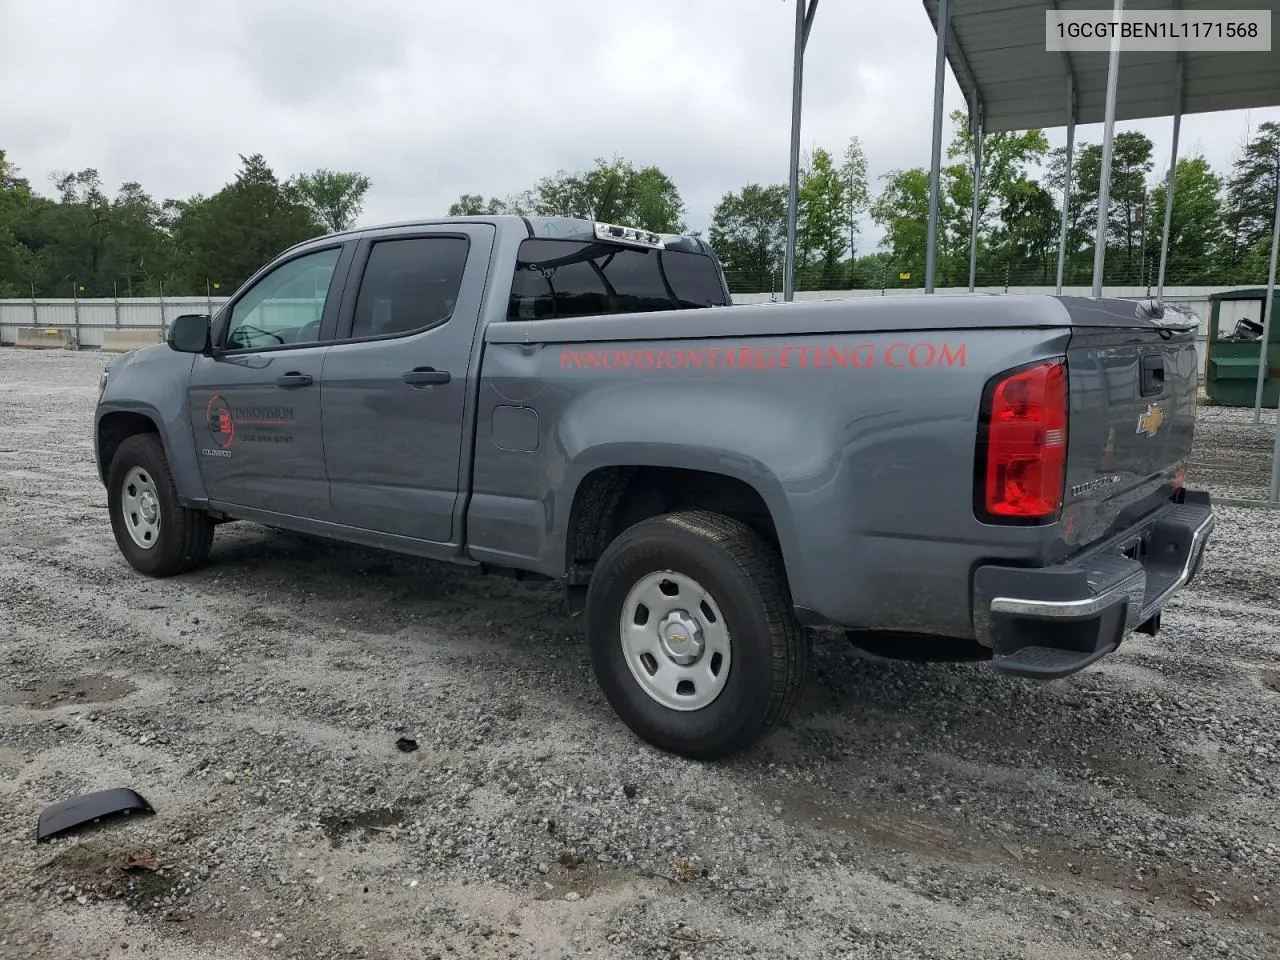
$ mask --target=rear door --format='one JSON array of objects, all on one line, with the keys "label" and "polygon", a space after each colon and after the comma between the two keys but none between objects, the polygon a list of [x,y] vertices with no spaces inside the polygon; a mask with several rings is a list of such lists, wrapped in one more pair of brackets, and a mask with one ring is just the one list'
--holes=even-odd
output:
[{"label": "rear door", "polygon": [[451,224],[384,233],[360,242],[339,317],[338,340],[324,361],[321,392],[325,458],[335,521],[358,528],[425,541],[448,542],[454,537],[453,514],[458,495],[468,374],[496,229],[490,224]]},{"label": "rear door", "polygon": [[339,291],[354,250],[354,241],[309,248],[280,260],[234,297],[214,322],[215,354],[195,357],[189,387],[189,407],[193,437],[207,494],[211,500],[236,506],[313,519],[327,519],[330,509],[321,427],[320,379],[329,339],[336,327]]}]

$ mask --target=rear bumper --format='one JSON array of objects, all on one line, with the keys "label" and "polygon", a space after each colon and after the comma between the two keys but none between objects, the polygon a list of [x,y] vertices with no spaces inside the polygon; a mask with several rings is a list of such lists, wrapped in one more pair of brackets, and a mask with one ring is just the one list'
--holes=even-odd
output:
[{"label": "rear bumper", "polygon": [[992,649],[992,667],[1000,672],[1051,680],[1079,671],[1117,648],[1126,635],[1136,630],[1156,634],[1161,611],[1171,598],[1198,573],[1216,520],[1209,494],[1201,491],[1186,491],[1184,503],[1169,503],[1137,526],[1066,563],[1043,568],[1015,568],[993,565],[978,566],[973,575],[974,621],[977,639]]}]

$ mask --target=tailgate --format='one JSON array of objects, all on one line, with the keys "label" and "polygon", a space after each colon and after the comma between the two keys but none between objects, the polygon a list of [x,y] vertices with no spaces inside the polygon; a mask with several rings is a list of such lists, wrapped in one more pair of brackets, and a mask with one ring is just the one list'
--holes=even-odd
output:
[{"label": "tailgate", "polygon": [[1191,451],[1197,403],[1198,375],[1194,319],[1171,309],[1152,308],[1149,301],[1062,299],[1072,315],[1073,329],[1067,353],[1070,403],[1064,509],[1064,533],[1068,543],[1085,544],[1132,524],[1168,500],[1178,486]]}]

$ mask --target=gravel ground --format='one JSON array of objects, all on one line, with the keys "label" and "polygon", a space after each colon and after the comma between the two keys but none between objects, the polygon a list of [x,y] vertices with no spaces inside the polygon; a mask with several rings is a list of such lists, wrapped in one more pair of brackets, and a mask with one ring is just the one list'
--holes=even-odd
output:
[{"label": "gravel ground", "polygon": [[[1253,424],[1253,407],[1239,408],[1205,404],[1198,409],[1195,447],[1188,471],[1189,481],[1208,488],[1220,497],[1247,500],[1266,500],[1269,490],[1276,412],[1263,410],[1261,424]],[[1202,404],[1208,399],[1202,395]]]},{"label": "gravel ground", "polygon": [[[1069,680],[1040,684],[992,675],[983,665],[915,665],[874,659],[820,634],[813,680],[790,725],[738,761],[704,766],[660,754],[632,738],[597,692],[584,648],[554,589],[482,577],[464,569],[319,542],[240,523],[220,528],[209,567],[173,581],[137,576],[116,552],[93,466],[89,428],[101,355],[0,351],[0,957],[9,958],[500,958],[1043,958],[1274,958],[1280,955],[1280,512],[1224,507],[1202,577],[1171,605],[1160,638],[1133,637],[1122,651]],[[133,786],[152,802],[157,814],[115,821],[36,846],[33,827],[45,804],[109,786]],[[1194,481],[1205,482],[1213,465],[1235,466],[1256,432],[1207,407]]]}]

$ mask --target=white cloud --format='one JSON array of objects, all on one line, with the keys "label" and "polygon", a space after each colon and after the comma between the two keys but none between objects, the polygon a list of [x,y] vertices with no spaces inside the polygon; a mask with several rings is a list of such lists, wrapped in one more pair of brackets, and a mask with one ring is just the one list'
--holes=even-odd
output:
[{"label": "white cloud", "polygon": [[[360,170],[374,180],[362,220],[367,223],[443,213],[460,192],[504,195],[559,169],[578,169],[613,153],[662,167],[677,182],[689,206],[691,227],[704,228],[720,195],[747,182],[783,182],[787,173],[793,8],[792,0],[702,0],[624,5],[572,0],[493,0],[454,5],[440,0],[209,0],[198,5],[161,0],[43,0],[0,5],[0,90],[0,145],[39,189],[53,170],[97,168],[109,186],[136,179],[159,198],[213,192],[234,175],[240,154],[262,152],[281,176],[321,166]],[[862,137],[874,179],[894,168],[928,164],[935,36],[919,3],[821,4],[807,52],[803,145],[840,150],[850,135]],[[1200,149],[1220,172],[1228,166],[1248,124],[1280,118],[1279,110],[1194,116],[1183,121],[1184,153]],[[1145,131],[1157,144],[1158,169],[1167,158],[1170,120],[1116,125]],[[1099,140],[1100,125],[1079,128],[1077,140]],[[961,104],[957,88],[948,80],[947,111]],[[860,245],[865,252],[877,238],[867,223]],[[1058,129],[1049,133],[1055,146],[1066,139]]]}]

